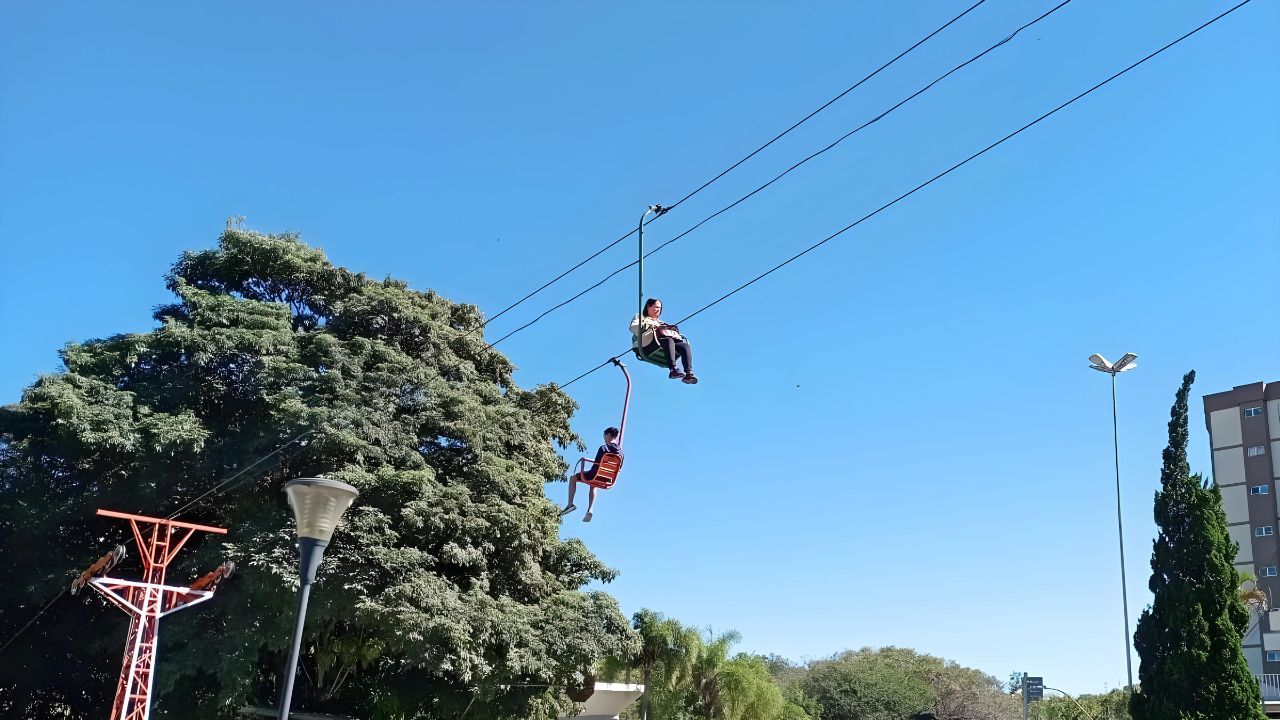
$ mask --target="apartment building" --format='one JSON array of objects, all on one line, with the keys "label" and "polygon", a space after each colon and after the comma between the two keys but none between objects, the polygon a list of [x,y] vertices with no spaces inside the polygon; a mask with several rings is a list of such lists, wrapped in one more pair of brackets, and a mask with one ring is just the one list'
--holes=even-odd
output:
[{"label": "apartment building", "polygon": [[[1221,490],[1231,536],[1239,545],[1235,568],[1257,576],[1259,586],[1272,598],[1272,604],[1280,602],[1280,507],[1280,381],[1239,386],[1229,391],[1203,396],[1206,425],[1210,435],[1212,454],[1213,478]],[[1274,610],[1257,623],[1251,623],[1251,630],[1244,640],[1244,649],[1252,671],[1259,675],[1280,675],[1280,610]]]}]

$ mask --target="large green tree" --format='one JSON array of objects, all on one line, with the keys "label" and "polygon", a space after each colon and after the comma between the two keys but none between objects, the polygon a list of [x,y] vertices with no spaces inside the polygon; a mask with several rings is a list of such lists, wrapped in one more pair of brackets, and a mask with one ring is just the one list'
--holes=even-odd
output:
[{"label": "large green tree", "polygon": [[[119,523],[92,516],[97,507],[164,515],[236,472],[245,474],[184,513],[184,519],[228,527],[228,537],[198,539],[170,574],[179,582],[230,557],[240,568],[210,602],[165,619],[161,636],[158,716],[214,717],[244,704],[273,704],[294,613],[297,577],[292,521],[279,487],[289,477],[324,475],[356,485],[361,494],[329,547],[312,599],[294,707],[380,718],[542,718],[568,708],[568,700],[547,686],[563,685],[606,657],[632,655],[638,642],[611,596],[581,588],[615,576],[579,542],[558,539],[558,516],[542,489],[566,471],[555,447],[580,443],[568,424],[576,404],[552,385],[524,391],[512,382],[513,365],[470,330],[482,321],[477,308],[342,269],[296,239],[228,229],[216,250],[185,253],[166,279],[177,300],[155,311],[156,329],[67,345],[61,352],[65,370],[39,378],[15,405],[0,409],[0,546],[5,547],[5,582],[0,584],[0,636],[7,637],[109,545],[124,540]],[[0,713],[6,717],[99,716],[109,704],[119,665],[125,618],[88,592],[59,600],[5,653],[0,672]],[[137,573],[132,559],[114,574]]]},{"label": "large green tree", "polygon": [[1163,453],[1161,488],[1155,499],[1155,518],[1159,531],[1152,551],[1150,588],[1154,595],[1153,603],[1141,614],[1134,639],[1140,658],[1140,689],[1131,697],[1131,711],[1135,720],[1262,720],[1264,716],[1257,682],[1251,673],[1241,648],[1250,615],[1239,595],[1240,578],[1233,566],[1237,548],[1228,533],[1219,489],[1190,473],[1187,457],[1188,429],[1188,399],[1195,371],[1186,374],[1176,396],[1168,426],[1168,444]]},{"label": "large green tree", "polygon": [[822,720],[900,720],[906,718],[927,718],[931,720],[1012,720],[1020,715],[1020,699],[1009,696],[994,677],[940,658],[905,648],[887,647],[878,649],[864,648],[856,652],[847,651],[829,659],[812,663],[798,686],[820,706]]},{"label": "large green tree", "polygon": [[901,720],[924,712],[933,704],[933,697],[927,683],[921,678],[876,653],[865,650],[859,653],[846,653],[832,660],[815,664],[801,684],[802,689],[821,706],[823,720]]}]

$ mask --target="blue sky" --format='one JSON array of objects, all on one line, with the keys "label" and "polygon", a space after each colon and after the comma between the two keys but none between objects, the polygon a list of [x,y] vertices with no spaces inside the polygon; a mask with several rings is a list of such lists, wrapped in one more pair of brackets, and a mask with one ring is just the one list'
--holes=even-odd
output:
[{"label": "blue sky", "polygon": [[[564,525],[623,573],[609,588],[629,613],[646,605],[693,624],[741,630],[744,649],[809,659],[867,645],[913,646],[1001,676],[1024,669],[1074,693],[1123,684],[1124,668],[1107,378],[1086,368],[1089,353],[1140,353],[1140,368],[1120,379],[1120,432],[1131,616],[1145,605],[1155,491],[1169,405],[1183,371],[1198,370],[1191,456],[1197,470],[1209,465],[1198,395],[1280,377],[1274,269],[1280,261],[1280,142],[1275,53],[1280,6],[1257,2],[688,324],[702,384],[691,388],[632,362],[636,382],[623,481],[603,497],[596,522]],[[168,299],[161,277],[183,249],[211,247],[229,215],[260,231],[296,230],[339,264],[377,276],[391,275],[495,312],[631,227],[649,202],[671,203],[970,4],[932,1],[915,3],[327,3],[6,3],[0,6],[0,402],[13,402],[37,374],[58,369],[55,351],[67,341],[151,328],[150,308]],[[1078,1],[647,263],[647,287],[677,319],[1226,9],[1233,3]],[[795,132],[648,228],[649,243],[664,241],[1051,7],[1049,3],[992,0]],[[567,380],[625,347],[637,288],[629,272],[503,344],[525,385]],[[621,377],[608,368],[569,388],[582,405],[575,427],[591,441],[620,411]],[[634,256],[627,242],[490,327],[492,340]]]}]

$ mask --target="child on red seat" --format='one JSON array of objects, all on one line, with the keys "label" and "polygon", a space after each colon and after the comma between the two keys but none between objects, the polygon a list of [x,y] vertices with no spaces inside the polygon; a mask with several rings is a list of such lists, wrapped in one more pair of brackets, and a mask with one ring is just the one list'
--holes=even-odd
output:
[{"label": "child on red seat", "polygon": [[[616,441],[621,431],[614,427],[608,427],[603,434],[604,443],[597,451],[594,462],[585,471],[575,474],[570,480],[567,505],[559,514],[565,516],[577,508],[573,503],[578,483],[594,479],[600,462],[606,454],[614,454],[622,457],[622,452]],[[590,522],[593,516],[593,508],[596,498],[597,490],[596,486],[590,486],[588,508],[583,518],[583,522]]]}]

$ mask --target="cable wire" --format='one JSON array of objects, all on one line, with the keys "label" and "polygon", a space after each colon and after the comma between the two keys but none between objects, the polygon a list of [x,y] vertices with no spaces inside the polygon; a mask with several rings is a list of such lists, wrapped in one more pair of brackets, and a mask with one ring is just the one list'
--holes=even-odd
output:
[{"label": "cable wire", "polygon": [[69,590],[65,586],[61,592],[60,592],[51,600],[24,625],[2,645],[0,645],[0,651],[1,653],[28,629],[58,600]]},{"label": "cable wire", "polygon": [[313,429],[302,433],[263,456],[233,475],[227,478],[214,487],[172,512],[167,518],[171,520],[189,508],[197,504],[205,498],[215,493],[256,466],[307,436],[317,432]]},{"label": "cable wire", "polygon": [[[983,4],[987,0],[979,0],[972,5],[849,87],[768,141],[668,207],[669,211],[694,196],[732,171],[871,79],[926,42]],[[533,297],[634,234],[638,231],[633,227],[628,232],[508,306],[498,312],[470,331],[472,333],[482,330],[490,323]],[[656,215],[646,222],[646,225],[657,219]]]},{"label": "cable wire", "polygon": [[[705,218],[676,236],[660,244],[644,255],[646,259],[671,244],[692,233],[706,223],[731,209],[764,190],[795,170],[817,157],[833,149],[845,140],[869,126],[877,122],[913,99],[929,90],[946,78],[1014,39],[1018,34],[1043,20],[1072,1],[1063,0],[1059,4],[1033,20],[1024,24],[999,41],[938,77],[866,122],[845,133],[834,141],[794,164],[770,180]],[[638,259],[616,269],[599,281],[547,310],[489,344],[491,348],[537,323],[555,311],[568,305],[625,271],[638,265]]]},{"label": "cable wire", "polygon": [[[678,325],[700,314],[807,254],[949,174],[1106,85],[1201,31],[1248,4],[1251,0],[1241,2],[1149,54],[1033,120],[915,187],[842,228],[700,308],[673,324]],[[612,358],[558,387],[562,389],[595,372],[610,362]],[[613,357],[622,357],[629,349]]]},{"label": "cable wire", "polygon": [[[225,488],[219,495],[228,495],[247,485],[254,483],[261,479],[260,477],[254,477],[260,473],[254,473]],[[291,452],[281,458],[280,462],[276,467],[280,467],[301,453],[305,448],[308,443],[302,442]],[[274,468],[263,468],[260,475],[264,476]]]},{"label": "cable wire", "polygon": [[857,88],[936,35],[981,5],[986,0],[980,0],[973,5],[878,68],[874,71],[821,106],[713,178],[671,205],[667,209],[673,209],[694,196],[713,183],[754,156]]}]

